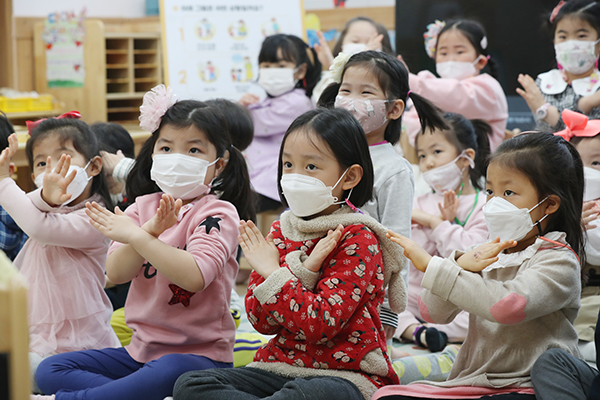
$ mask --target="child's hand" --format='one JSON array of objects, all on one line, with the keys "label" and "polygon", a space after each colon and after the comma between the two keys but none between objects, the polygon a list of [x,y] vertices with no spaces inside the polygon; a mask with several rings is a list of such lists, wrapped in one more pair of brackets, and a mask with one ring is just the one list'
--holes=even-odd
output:
[{"label": "child's hand", "polygon": [[519,74],[518,79],[519,84],[524,88],[517,88],[516,90],[519,95],[522,96],[527,103],[531,111],[535,114],[539,107],[545,104],[546,102],[540,90],[535,83],[535,80],[530,76],[526,74]]},{"label": "child's hand", "polygon": [[99,151],[103,162],[103,169],[107,176],[112,176],[115,167],[121,160],[125,158],[125,157],[121,150],[118,150],[116,154],[111,153],[104,151]]},{"label": "child's hand", "polygon": [[69,185],[75,178],[77,171],[73,171],[67,176],[70,166],[71,156],[63,154],[60,158],[53,172],[51,166],[51,157],[49,156],[46,161],[46,169],[43,181],[43,187],[41,195],[44,201],[53,207],[58,206],[71,199],[72,194],[66,192]]},{"label": "child's hand", "polygon": [[392,231],[388,230],[386,237],[403,247],[405,256],[410,259],[414,266],[421,272],[425,272],[430,261],[432,257],[420,246],[414,241]]},{"label": "child's hand", "polygon": [[498,237],[491,242],[483,244],[468,252],[459,257],[456,261],[460,267],[468,271],[475,272],[479,272],[481,271],[498,260],[498,256],[503,250],[517,246],[517,241],[511,240],[502,241],[502,243]]},{"label": "child's hand", "polygon": [[600,213],[596,208],[597,204],[596,201],[591,201],[583,203],[582,214],[582,221],[585,226],[585,229],[588,230],[596,228],[596,225],[592,225],[591,222],[596,220],[600,214]]},{"label": "child's hand", "polygon": [[382,46],[383,34],[375,34],[374,36],[370,38],[366,45],[366,51],[372,50],[376,51],[382,49]]},{"label": "child's hand", "polygon": [[12,173],[14,173],[14,164],[11,164],[10,161],[14,156],[17,152],[18,148],[18,142],[16,134],[11,134],[8,138],[9,146],[1,151],[0,156],[0,180],[11,177]]},{"label": "child's hand", "polygon": [[313,48],[317,54],[317,58],[321,63],[324,70],[328,70],[331,65],[332,65],[334,61],[334,57],[321,30],[317,30],[316,33],[319,39],[319,42],[314,44]]},{"label": "child's hand", "polygon": [[168,194],[163,194],[155,216],[142,225],[142,229],[157,238],[165,231],[172,227],[177,221],[178,215],[182,205],[182,200],[180,199],[174,200],[173,196]]},{"label": "child's hand", "polygon": [[423,211],[418,209],[413,209],[411,215],[411,220],[412,222],[425,227],[430,227],[433,219],[434,219],[434,216]]},{"label": "child's hand", "polygon": [[440,203],[437,204],[441,213],[441,219],[447,221],[451,222],[455,220],[457,214],[457,210],[459,205],[459,200],[458,198],[453,190],[449,190],[444,193],[444,200],[443,205]]},{"label": "child's hand", "polygon": [[272,234],[268,235],[266,240],[252,221],[245,221],[241,220],[238,228],[240,233],[238,240],[246,259],[252,268],[260,275],[266,279],[272,273],[279,269],[279,252],[274,243]]},{"label": "child's hand", "polygon": [[133,236],[139,228],[133,221],[131,218],[126,215],[117,207],[115,207],[115,214],[109,211],[95,202],[92,203],[86,202],[86,214],[90,219],[90,223],[104,235],[111,240],[125,244],[129,244]]},{"label": "child's hand", "polygon": [[307,259],[303,262],[303,266],[310,271],[314,272],[318,272],[321,268],[324,261],[337,246],[338,243],[341,238],[344,227],[340,224],[335,230],[329,230],[326,237],[319,240],[315,247]]},{"label": "child's hand", "polygon": [[245,107],[249,107],[248,106],[259,102],[260,98],[256,95],[249,93],[247,93],[242,96],[238,102],[241,106]]}]

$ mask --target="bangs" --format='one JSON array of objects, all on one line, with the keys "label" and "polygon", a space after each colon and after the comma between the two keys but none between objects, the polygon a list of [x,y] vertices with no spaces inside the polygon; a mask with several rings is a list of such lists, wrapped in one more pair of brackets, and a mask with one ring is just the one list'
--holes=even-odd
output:
[{"label": "bangs", "polygon": [[350,59],[345,66],[341,78],[341,82],[343,82],[343,78],[347,70],[352,67],[362,68],[375,76],[380,88],[384,93],[388,100],[395,100],[396,98],[392,94],[390,90],[391,84],[391,80],[388,65],[383,61],[373,58],[366,60],[363,59],[359,60],[354,60]]},{"label": "bangs", "polygon": [[289,38],[284,35],[274,35],[266,38],[263,43],[259,55],[258,60],[259,64],[264,62],[275,63],[281,61],[287,61],[296,64],[298,63],[298,56],[296,53],[296,48],[293,42]]}]

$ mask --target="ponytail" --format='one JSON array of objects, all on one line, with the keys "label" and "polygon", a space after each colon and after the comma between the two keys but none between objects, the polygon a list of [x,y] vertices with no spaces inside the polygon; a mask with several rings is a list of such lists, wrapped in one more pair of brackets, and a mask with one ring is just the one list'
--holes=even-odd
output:
[{"label": "ponytail", "polygon": [[475,159],[475,168],[471,170],[469,174],[472,185],[481,190],[485,189],[481,184],[481,178],[485,178],[487,173],[487,169],[491,152],[489,138],[493,133],[491,126],[486,122],[482,120],[470,120],[475,132],[477,144]]},{"label": "ponytail", "polygon": [[211,192],[219,195],[220,199],[232,203],[236,208],[241,219],[256,221],[256,212],[255,207],[256,201],[254,192],[251,188],[248,171],[245,160],[241,152],[236,148],[230,145],[229,152],[229,159],[223,171],[218,175],[212,188]]},{"label": "ponytail", "polygon": [[450,128],[444,119],[442,111],[427,99],[409,90],[407,94],[407,99],[409,96],[412,101],[419,118],[422,131],[424,132],[428,130],[433,131],[437,129],[442,130],[446,130]]}]

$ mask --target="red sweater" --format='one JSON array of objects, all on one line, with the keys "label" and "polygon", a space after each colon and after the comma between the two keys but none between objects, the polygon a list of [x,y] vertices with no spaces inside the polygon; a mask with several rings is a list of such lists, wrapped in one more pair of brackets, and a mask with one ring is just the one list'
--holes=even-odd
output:
[{"label": "red sweater", "polygon": [[[388,367],[387,376],[378,376],[362,371],[360,364],[367,353],[379,349],[384,355],[386,350],[385,336],[379,316],[379,309],[384,297],[384,278],[382,256],[377,235],[364,225],[350,225],[345,228],[338,247],[325,260],[320,273],[313,273],[305,269],[299,264],[294,267],[289,265],[290,258],[285,259],[289,253],[300,250],[309,255],[319,239],[300,241],[294,241],[282,236],[279,220],[273,224],[271,231],[280,253],[280,266],[288,271],[277,271],[266,280],[254,271],[251,276],[245,302],[249,320],[258,332],[275,336],[255,354],[255,362],[280,362],[299,367],[319,369],[336,369],[360,373],[378,387],[399,382],[387,355],[384,356]],[[268,291],[275,294],[265,299],[254,292],[266,281],[266,285],[277,285],[276,289]],[[307,279],[312,273],[315,278]]]}]

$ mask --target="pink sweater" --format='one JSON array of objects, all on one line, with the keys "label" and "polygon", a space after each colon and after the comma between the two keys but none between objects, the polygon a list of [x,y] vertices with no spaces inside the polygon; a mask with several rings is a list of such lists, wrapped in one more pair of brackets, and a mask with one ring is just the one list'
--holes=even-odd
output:
[{"label": "pink sweater", "polygon": [[[484,73],[473,77],[460,80],[439,78],[428,71],[422,71],[417,74],[409,74],[409,83],[412,91],[428,99],[444,111],[458,113],[469,119],[480,119],[485,121],[493,128],[493,134],[489,139],[492,153],[504,140],[506,124],[508,117],[508,107],[506,97],[498,81],[488,74]],[[403,118],[409,137],[410,143],[414,145],[415,138],[421,129],[417,112],[413,106],[404,114]]]},{"label": "pink sweater", "polygon": [[[464,249],[485,242],[488,238],[488,232],[482,210],[486,200],[485,193],[480,192],[474,209],[473,207],[476,195],[466,195],[459,197],[459,206],[457,212],[457,218],[463,222],[473,210],[466,223],[464,228],[458,224],[445,221],[439,225],[433,230],[417,224],[412,225],[411,238],[426,250],[432,256],[448,257],[455,249]],[[408,299],[407,309],[399,315],[399,325],[397,331],[397,338],[412,324],[420,324],[414,316],[421,318],[418,302],[418,297],[422,290],[421,284],[424,274],[416,269],[411,263],[409,274]],[[463,341],[466,336],[468,325],[468,314],[462,311],[451,323],[442,325],[428,324],[448,334],[450,341]],[[429,193],[415,199],[413,208],[422,210],[433,215],[439,215],[438,203],[443,203],[443,194]]]},{"label": "pink sweater", "polygon": [[[231,203],[219,200],[215,195],[207,195],[183,207],[177,223],[158,237],[161,241],[179,249],[184,249],[193,255],[204,279],[205,287],[203,291],[194,293],[188,292],[172,283],[146,261],[140,268],[139,273],[132,281],[125,307],[126,324],[133,330],[132,343],[125,348],[136,361],[145,363],[170,353],[184,353],[202,355],[219,362],[233,362],[233,349],[235,338],[235,324],[229,309],[231,292],[238,269],[236,258],[239,217],[235,208]],[[162,193],[155,193],[139,197],[125,212],[139,227],[155,215]],[[123,244],[112,242],[109,254]]]},{"label": "pink sweater", "polygon": [[[63,352],[121,346],[110,324],[112,309],[110,302],[103,289],[105,282],[105,264],[109,241],[89,223],[84,210],[85,202],[72,207],[51,207],[42,200],[40,188],[26,195],[12,179],[0,180],[0,203],[29,237],[14,263],[28,282],[30,350],[44,357]],[[89,201],[102,202],[98,195],[90,197]]]}]

